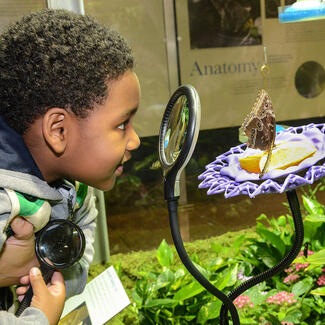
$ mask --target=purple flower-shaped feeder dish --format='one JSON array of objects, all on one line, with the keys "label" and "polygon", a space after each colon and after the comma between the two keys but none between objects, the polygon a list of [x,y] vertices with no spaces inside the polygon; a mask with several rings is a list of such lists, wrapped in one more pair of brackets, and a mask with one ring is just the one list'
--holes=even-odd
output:
[{"label": "purple flower-shaped feeder dish", "polygon": [[[275,141],[275,145],[285,142],[292,141],[306,141],[317,149],[313,155],[301,161],[299,165],[289,167],[284,170],[273,170],[267,173],[259,180],[259,174],[250,173],[242,169],[238,159],[256,154],[257,151],[249,148],[244,144],[232,148],[227,152],[217,157],[215,161],[206,166],[206,171],[198,177],[203,181],[199,184],[199,188],[208,188],[207,195],[223,193],[226,198],[233,197],[239,195],[248,195],[252,198],[260,194],[273,193],[281,193],[286,192],[287,197],[292,214],[295,228],[295,239],[292,247],[283,259],[276,265],[260,274],[253,277],[241,284],[227,295],[232,301],[248,289],[257,284],[279,273],[289,266],[298,254],[303,243],[304,234],[304,230],[299,203],[295,189],[306,184],[311,184],[317,180],[325,176],[325,124],[311,124],[306,126],[292,127],[277,133]],[[229,325],[226,308],[223,304],[220,314],[220,325]]]},{"label": "purple flower-shaped feeder dish", "polygon": [[275,144],[288,141],[310,141],[318,151],[312,156],[304,160],[297,166],[293,166],[283,170],[274,170],[267,173],[259,180],[259,174],[250,173],[244,170],[240,166],[238,158],[254,154],[258,150],[250,149],[244,144],[232,148],[227,152],[217,157],[215,161],[206,166],[206,171],[197,178],[203,181],[199,184],[199,188],[208,188],[207,195],[224,193],[225,198],[233,197],[239,195],[248,195],[252,198],[260,194],[269,193],[283,193],[284,191],[291,190],[306,184],[311,184],[315,181],[325,176],[325,124],[310,124],[305,126],[291,127],[285,130],[278,132],[276,136]]}]

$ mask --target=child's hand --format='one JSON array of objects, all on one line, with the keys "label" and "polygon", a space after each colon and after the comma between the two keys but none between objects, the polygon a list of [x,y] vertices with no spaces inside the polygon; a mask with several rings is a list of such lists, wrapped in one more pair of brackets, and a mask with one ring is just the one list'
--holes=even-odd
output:
[{"label": "child's hand", "polygon": [[7,286],[15,284],[19,284],[19,279],[23,276],[28,274],[30,269],[34,266],[39,266],[39,264],[35,252],[35,242],[33,229],[33,225],[22,217],[15,217],[11,223],[11,226],[14,233],[14,236],[9,237],[6,241],[0,254],[0,287]]},{"label": "child's hand", "polygon": [[46,286],[42,276],[38,268],[32,268],[30,271],[29,276],[26,276],[21,279],[21,283],[27,286],[18,287],[16,291],[19,301],[23,299],[26,292],[27,292],[28,288],[27,283],[28,285],[29,281],[32,286],[33,290],[33,297],[30,306],[40,309],[46,316],[48,320],[51,325],[57,324],[60,318],[64,305],[66,294],[64,280],[62,274],[59,272],[54,272],[50,283]]}]

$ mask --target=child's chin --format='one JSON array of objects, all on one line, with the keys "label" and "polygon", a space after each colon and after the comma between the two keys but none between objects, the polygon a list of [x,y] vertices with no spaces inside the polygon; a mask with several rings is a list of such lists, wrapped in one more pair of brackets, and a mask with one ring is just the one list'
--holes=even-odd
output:
[{"label": "child's chin", "polygon": [[93,186],[96,188],[103,191],[108,191],[112,190],[115,184],[115,177],[112,179],[111,177],[108,182],[104,182],[101,184],[96,184],[96,186]]}]

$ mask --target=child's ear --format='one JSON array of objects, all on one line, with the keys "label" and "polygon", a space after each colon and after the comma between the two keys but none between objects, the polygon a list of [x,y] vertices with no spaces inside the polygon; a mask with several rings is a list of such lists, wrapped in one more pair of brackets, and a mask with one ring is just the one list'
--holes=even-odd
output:
[{"label": "child's ear", "polygon": [[59,108],[52,108],[47,111],[43,117],[42,125],[43,131],[43,135],[47,143],[53,152],[59,155],[63,154],[65,150],[67,145],[68,127],[68,120],[69,118],[68,113],[65,109]]}]

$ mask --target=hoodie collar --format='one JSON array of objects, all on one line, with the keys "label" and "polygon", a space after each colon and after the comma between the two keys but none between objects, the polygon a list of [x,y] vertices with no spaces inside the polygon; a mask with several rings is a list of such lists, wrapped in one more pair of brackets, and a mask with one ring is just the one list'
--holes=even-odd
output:
[{"label": "hoodie collar", "polygon": [[15,172],[19,172],[32,175],[37,177],[42,180],[44,179],[40,171],[30,153],[21,135],[20,135],[6,124],[0,115],[0,169],[9,170]]}]

